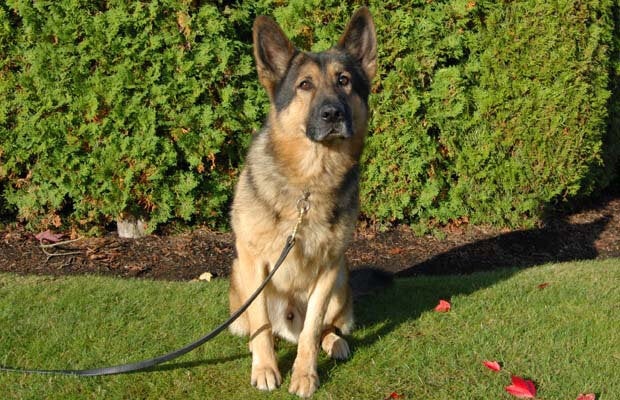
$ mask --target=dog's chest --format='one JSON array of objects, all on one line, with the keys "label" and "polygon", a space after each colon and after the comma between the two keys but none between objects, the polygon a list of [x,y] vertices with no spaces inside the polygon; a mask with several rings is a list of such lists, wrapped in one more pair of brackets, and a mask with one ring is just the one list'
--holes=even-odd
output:
[{"label": "dog's chest", "polygon": [[[298,238],[296,244],[300,256],[303,260],[304,264],[314,265],[318,264],[320,265],[331,264],[339,262],[346,248],[351,240],[353,229],[352,224],[343,222],[337,223],[329,222],[329,215],[323,215],[313,220],[311,212],[313,211],[311,207],[307,220],[303,222],[299,229]],[[315,209],[315,214],[319,211]]]}]

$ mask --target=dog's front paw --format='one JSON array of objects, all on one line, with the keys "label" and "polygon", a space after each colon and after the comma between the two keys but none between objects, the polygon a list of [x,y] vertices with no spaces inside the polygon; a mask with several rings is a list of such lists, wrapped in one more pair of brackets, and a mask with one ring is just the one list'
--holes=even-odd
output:
[{"label": "dog's front paw", "polygon": [[319,386],[319,378],[317,373],[315,369],[295,369],[294,367],[289,388],[289,392],[303,398],[307,398],[311,396],[316,390]]},{"label": "dog's front paw", "polygon": [[322,348],[327,354],[330,358],[338,360],[345,360],[349,358],[351,353],[349,346],[345,339],[332,332],[325,335],[322,341]]},{"label": "dog's front paw", "polygon": [[277,367],[261,366],[252,366],[251,383],[252,385],[260,390],[266,391],[270,391],[275,389],[279,387],[281,383],[281,376],[279,371]]}]

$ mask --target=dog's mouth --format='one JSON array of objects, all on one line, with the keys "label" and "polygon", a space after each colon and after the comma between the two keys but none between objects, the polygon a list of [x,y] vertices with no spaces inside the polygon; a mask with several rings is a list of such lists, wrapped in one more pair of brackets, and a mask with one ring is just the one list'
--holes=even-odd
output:
[{"label": "dog's mouth", "polygon": [[350,114],[350,110],[345,105],[334,103],[325,103],[315,111],[312,116],[307,130],[308,136],[311,140],[318,142],[329,142],[347,139],[353,136],[352,124]]},{"label": "dog's mouth", "polygon": [[327,134],[325,137],[326,140],[333,139],[342,139],[346,138],[346,135],[343,134],[342,130],[338,129],[331,129]]},{"label": "dog's mouth", "polygon": [[310,126],[307,132],[307,136],[312,140],[316,142],[328,142],[339,141],[348,139],[352,137],[352,131],[346,127],[344,123],[342,123],[337,126],[318,127],[314,126]]},{"label": "dog's mouth", "polygon": [[340,126],[332,127],[330,128],[325,136],[325,140],[336,139],[346,139],[350,138],[352,135],[351,129],[350,131],[349,126],[348,128],[344,122],[339,125]]}]

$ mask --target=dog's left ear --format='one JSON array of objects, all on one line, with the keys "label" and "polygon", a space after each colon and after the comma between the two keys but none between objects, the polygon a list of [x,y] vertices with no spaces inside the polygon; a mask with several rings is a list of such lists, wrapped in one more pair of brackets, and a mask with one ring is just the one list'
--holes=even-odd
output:
[{"label": "dog's left ear", "polygon": [[344,49],[360,63],[370,81],[375,76],[377,67],[377,43],[374,23],[368,8],[362,7],[355,12],[338,42],[338,47]]}]

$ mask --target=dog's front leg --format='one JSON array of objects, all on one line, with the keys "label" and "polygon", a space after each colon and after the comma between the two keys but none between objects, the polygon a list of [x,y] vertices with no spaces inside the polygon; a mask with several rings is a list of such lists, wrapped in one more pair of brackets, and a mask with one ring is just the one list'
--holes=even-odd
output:
[{"label": "dog's front leg", "polygon": [[320,274],[315,287],[310,295],[304,325],[299,337],[297,356],[294,363],[289,392],[297,395],[301,397],[309,397],[315,392],[319,385],[319,379],[317,371],[317,360],[322,332],[323,332],[324,318],[331,296],[334,287],[339,275],[339,266],[334,266],[325,270]]},{"label": "dog's front leg", "polygon": [[[269,318],[264,290],[249,307],[247,311],[250,339],[249,345],[252,355],[251,384],[261,390],[273,390],[280,386],[282,378],[277,365],[271,324]],[[266,265],[257,265],[254,258],[246,255],[242,250],[238,250],[239,271],[243,282],[243,298],[247,299],[262,282],[268,273]]]}]

